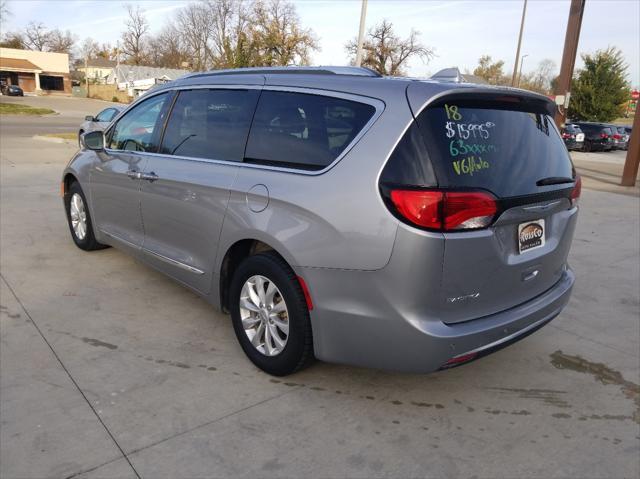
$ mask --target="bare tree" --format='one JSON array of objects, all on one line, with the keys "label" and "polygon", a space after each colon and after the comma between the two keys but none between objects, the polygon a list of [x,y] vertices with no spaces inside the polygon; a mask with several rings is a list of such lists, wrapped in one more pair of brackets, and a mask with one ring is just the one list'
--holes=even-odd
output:
[{"label": "bare tree", "polygon": [[212,53],[210,46],[210,40],[214,37],[215,23],[209,5],[202,3],[191,3],[179,11],[176,20],[176,26],[185,43],[186,48],[191,58],[193,69],[199,71],[208,69],[213,66]]},{"label": "bare tree", "polygon": [[5,34],[3,38],[0,42],[0,47],[19,49],[26,49],[27,47],[24,36],[21,32],[10,32]]},{"label": "bare tree", "polygon": [[7,0],[0,0],[0,25],[1,25],[5,22],[8,17],[12,15],[12,13],[9,8]]},{"label": "bare tree", "polygon": [[52,52],[63,53],[71,53],[72,50],[76,41],[76,37],[68,30],[65,32],[63,32],[58,29],[54,29],[48,33],[47,46],[47,50]]},{"label": "bare tree", "polygon": [[174,23],[168,23],[157,36],[152,37],[149,43],[149,63],[154,66],[168,68],[184,68],[184,64],[189,64],[190,58],[187,49],[177,28]]},{"label": "bare tree", "polygon": [[46,50],[49,43],[49,32],[43,23],[30,22],[27,26],[24,32],[25,38],[25,42],[29,49],[42,51]]},{"label": "bare tree", "polygon": [[[370,29],[363,43],[363,58],[362,65],[372,69],[383,75],[404,75],[407,62],[412,58],[416,57],[428,62],[434,55],[433,48],[425,46],[419,42],[420,33],[416,30],[411,30],[409,37],[403,39],[394,33],[392,23],[385,19],[381,23]],[[346,44],[346,49],[351,55],[353,64],[357,51],[357,39],[353,39]]]},{"label": "bare tree", "polygon": [[144,11],[138,6],[134,7],[127,5],[128,19],[126,22],[126,30],[122,34],[122,51],[127,57],[127,61],[135,65],[139,65],[143,63],[146,55],[145,44],[148,35],[149,25],[144,15]]},{"label": "bare tree", "polygon": [[94,57],[100,48],[99,44],[91,38],[87,36],[80,46],[79,51],[79,57],[83,59],[88,59]]},{"label": "bare tree", "polygon": [[253,5],[239,0],[207,0],[207,4],[214,23],[213,36],[210,43],[210,48],[215,68],[229,68],[244,67],[252,65],[252,37],[253,27],[250,22]]}]

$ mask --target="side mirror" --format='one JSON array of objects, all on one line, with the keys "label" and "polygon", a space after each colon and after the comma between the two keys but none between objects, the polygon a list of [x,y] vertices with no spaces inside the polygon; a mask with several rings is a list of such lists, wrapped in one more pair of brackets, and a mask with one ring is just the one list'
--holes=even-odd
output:
[{"label": "side mirror", "polygon": [[85,116],[85,121],[89,121],[91,122],[95,121],[95,119],[92,115],[89,115]]},{"label": "side mirror", "polygon": [[92,131],[82,135],[82,142],[85,148],[91,150],[95,151],[99,151],[104,150],[104,131]]}]

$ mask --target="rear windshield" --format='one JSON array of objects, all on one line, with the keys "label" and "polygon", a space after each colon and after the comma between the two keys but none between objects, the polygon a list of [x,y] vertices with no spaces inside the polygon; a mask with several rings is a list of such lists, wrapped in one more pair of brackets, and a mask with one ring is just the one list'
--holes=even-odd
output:
[{"label": "rear windshield", "polygon": [[516,110],[517,106],[506,103],[467,101],[448,102],[444,100],[427,108],[418,116],[418,124],[423,135],[440,187],[463,187],[487,189],[499,197],[510,197],[544,192],[550,188],[535,185],[538,180],[551,177],[573,177],[573,168],[565,146],[552,119],[545,110],[528,111],[526,107],[520,107],[521,112]]}]

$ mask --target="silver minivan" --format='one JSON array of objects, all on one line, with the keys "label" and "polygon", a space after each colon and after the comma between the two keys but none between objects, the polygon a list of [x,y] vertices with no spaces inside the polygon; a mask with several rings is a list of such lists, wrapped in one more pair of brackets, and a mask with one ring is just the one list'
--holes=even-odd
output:
[{"label": "silver minivan", "polygon": [[426,372],[458,366],[513,343],[553,320],[568,302],[574,280],[567,258],[576,222],[580,182],[553,119],[555,104],[543,96],[520,90],[444,81],[381,77],[369,70],[351,67],[245,69],[192,74],[151,91],[118,115],[106,131],[85,133],[82,148],[66,166],[61,184],[72,240],[83,250],[118,247],[200,294],[215,307],[229,313],[240,345],[253,364],[273,375],[287,375],[301,368],[314,359],[385,369]]}]

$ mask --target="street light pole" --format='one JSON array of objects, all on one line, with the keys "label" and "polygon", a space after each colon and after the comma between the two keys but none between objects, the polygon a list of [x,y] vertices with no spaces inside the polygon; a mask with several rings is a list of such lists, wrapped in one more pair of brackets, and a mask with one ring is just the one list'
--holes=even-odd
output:
[{"label": "street light pole", "polygon": [[367,0],[362,0],[360,21],[359,30],[358,41],[355,66],[360,67],[362,63],[363,51],[363,46],[365,26],[366,14],[367,4]]},{"label": "street light pole", "polygon": [[520,29],[517,47],[516,56],[514,64],[514,68],[512,77],[511,86],[515,86],[516,78],[518,70],[518,66],[521,46],[524,25],[527,5],[527,0],[524,0]]},{"label": "street light pole", "polygon": [[522,72],[523,64],[524,60],[528,55],[529,54],[524,54],[521,58],[519,71],[518,80],[517,86],[520,87]]}]

